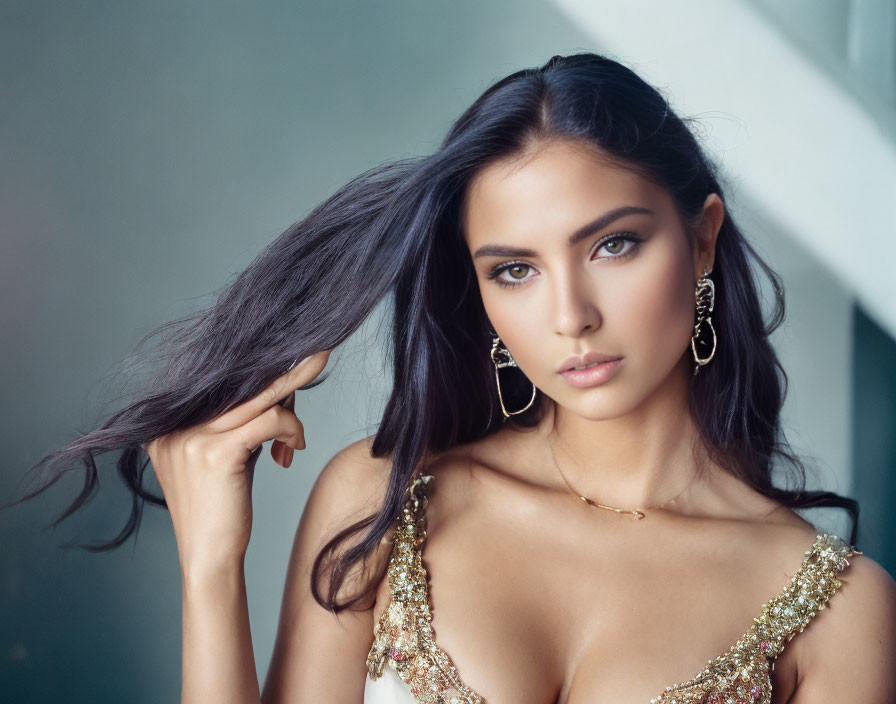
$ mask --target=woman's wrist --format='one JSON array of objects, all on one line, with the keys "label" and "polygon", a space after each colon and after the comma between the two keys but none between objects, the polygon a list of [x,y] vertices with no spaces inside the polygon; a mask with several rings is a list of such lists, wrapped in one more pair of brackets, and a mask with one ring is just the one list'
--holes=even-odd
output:
[{"label": "woman's wrist", "polygon": [[217,588],[231,584],[236,581],[244,579],[244,555],[240,555],[217,557],[204,557],[181,560],[181,574],[183,587],[200,588],[206,587]]},{"label": "woman's wrist", "polygon": [[182,659],[182,703],[187,704],[214,702],[221,704],[259,702],[260,696],[251,637],[243,560],[239,558],[225,561],[200,560],[182,563],[183,636]]}]

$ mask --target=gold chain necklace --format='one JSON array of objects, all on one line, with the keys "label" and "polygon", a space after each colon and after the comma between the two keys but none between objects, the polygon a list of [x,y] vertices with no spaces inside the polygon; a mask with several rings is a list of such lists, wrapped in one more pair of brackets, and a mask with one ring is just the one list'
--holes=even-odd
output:
[{"label": "gold chain necklace", "polygon": [[662,504],[657,506],[648,507],[645,509],[625,509],[601,504],[581,494],[572,487],[560,468],[559,464],[553,454],[553,449],[551,446],[551,453],[558,471],[569,489],[583,501],[590,506],[610,510],[619,513],[631,513],[637,521],[646,517],[645,510],[654,510],[662,508],[673,501],[680,496],[689,488],[696,478],[696,473],[681,492],[671,498]]},{"label": "gold chain necklace", "polygon": [[645,511],[654,511],[661,508],[671,503],[689,489],[691,485],[697,477],[696,473],[680,492],[667,501],[657,506],[649,506],[646,508],[620,508],[599,503],[593,499],[590,499],[574,489],[561,468],[554,451],[554,446],[548,441],[548,447],[551,452],[551,456],[557,469],[570,491],[587,504],[595,508],[601,508],[618,513],[630,513],[635,519],[639,521],[647,515]]}]

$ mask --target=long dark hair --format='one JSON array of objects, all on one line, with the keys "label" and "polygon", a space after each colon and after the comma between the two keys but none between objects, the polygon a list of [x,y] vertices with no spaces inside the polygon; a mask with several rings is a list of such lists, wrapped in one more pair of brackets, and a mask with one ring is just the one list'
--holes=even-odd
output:
[{"label": "long dark hair", "polygon": [[[314,599],[333,612],[359,604],[375,585],[339,604],[335,597],[350,568],[374,551],[400,511],[412,475],[427,455],[492,434],[503,425],[489,352],[490,329],[462,231],[462,215],[467,186],[478,171],[495,160],[516,155],[544,139],[581,139],[668,190],[686,227],[692,227],[708,194],[724,195],[716,169],[687,126],[658,91],[620,63],[592,52],[553,57],[541,67],[520,70],[492,84],[456,121],[435,154],[388,161],[357,176],[269,244],[206,309],[159,327],[139,344],[158,334],[162,362],[141,397],[112,415],[102,425],[43,458],[32,470],[47,468],[47,482],[18,501],[29,499],[52,485],[69,468],[85,469],[84,489],[52,525],[64,520],[93,494],[97,484],[96,455],[117,452],[117,471],[133,493],[132,515],[118,536],[106,543],[80,546],[97,552],[118,547],[138,528],[145,501],[165,507],[165,501],[142,486],[148,458],[141,444],[169,432],[203,423],[258,393],[297,359],[342,344],[389,294],[392,298],[392,359],[395,382],[373,442],[372,455],[391,458],[391,477],[381,510],[337,534],[317,555],[311,577]],[[714,460],[762,494],[793,508],[843,507],[852,517],[851,543],[856,544],[858,502],[831,492],[805,490],[805,466],[786,441],[779,420],[788,380],[768,337],[784,319],[784,297],[779,277],[748,244],[727,210],[716,243],[714,324],[719,340],[714,359],[691,380],[688,399],[700,432]],[[754,276],[758,270],[771,282],[775,305],[765,321]],[[797,489],[776,488],[771,481],[776,457],[794,470]],[[546,399],[539,390],[533,407],[510,422],[532,427],[543,415]],[[532,386],[520,375],[508,378],[506,393],[525,399]],[[338,545],[366,528],[361,540],[336,558]],[[326,561],[331,568],[325,593],[319,588]]]}]

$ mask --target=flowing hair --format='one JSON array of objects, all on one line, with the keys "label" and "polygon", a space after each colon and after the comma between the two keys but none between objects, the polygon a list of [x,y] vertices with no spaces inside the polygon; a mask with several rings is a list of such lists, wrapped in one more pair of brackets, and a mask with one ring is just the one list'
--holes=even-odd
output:
[{"label": "flowing hair", "polygon": [[[688,127],[659,92],[618,61],[591,52],[552,57],[542,67],[522,69],[492,84],[457,120],[434,154],[387,161],[358,175],[266,246],[208,307],[157,328],[139,343],[158,335],[157,349],[163,364],[153,372],[146,392],[89,432],[44,457],[32,470],[47,469],[47,481],[15,504],[43,492],[70,469],[84,468],[83,490],[51,525],[55,526],[91,498],[97,486],[97,455],[116,453],[118,473],[133,494],[132,513],[119,534],[107,543],[79,546],[96,552],[116,548],[138,529],[145,502],[166,507],[165,500],[143,487],[149,459],[142,445],[159,436],[207,422],[260,392],[296,360],[339,345],[357,330],[384,298],[391,296],[393,386],[372,444],[372,456],[391,458],[390,482],[380,510],[338,533],[317,554],[311,576],[312,593],[320,605],[334,612],[359,604],[376,585],[372,581],[340,604],[335,598],[350,568],[373,552],[398,515],[414,473],[428,454],[480,439],[498,430],[503,424],[489,353],[490,329],[462,228],[466,190],[477,172],[499,159],[513,158],[550,139],[578,140],[667,189],[686,228],[692,228],[709,193],[725,198],[717,170]],[[840,507],[852,516],[850,543],[856,542],[859,509],[856,500],[830,492],[805,490],[805,465],[788,444],[779,421],[788,379],[768,338],[784,319],[784,295],[779,277],[747,242],[727,208],[716,242],[714,326],[719,339],[715,357],[689,384],[689,405],[712,459],[755,490],[791,508]],[[531,408],[508,422],[530,428],[542,418],[547,399],[539,389]],[[502,384],[506,398],[527,398],[532,384],[520,373]],[[797,480],[794,490],[772,486],[775,459],[790,467]],[[763,273],[772,285],[774,307],[765,321],[755,272]],[[337,547],[352,535],[367,529],[359,541],[337,557]],[[324,375],[302,388],[323,383]],[[329,577],[321,590],[326,564]]]}]

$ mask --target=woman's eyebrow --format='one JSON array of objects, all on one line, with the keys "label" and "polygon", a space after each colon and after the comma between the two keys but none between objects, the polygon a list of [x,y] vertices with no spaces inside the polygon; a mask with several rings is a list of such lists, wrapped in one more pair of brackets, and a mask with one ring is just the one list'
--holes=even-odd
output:
[{"label": "woman's eyebrow", "polygon": [[[569,236],[568,243],[572,246],[589,235],[606,227],[619,218],[632,214],[643,214],[654,215],[653,211],[647,208],[636,206],[623,206],[608,212],[578,229]],[[477,249],[473,255],[473,259],[486,256],[532,257],[537,255],[535,251],[527,249],[510,247],[501,245],[487,244]]]}]

